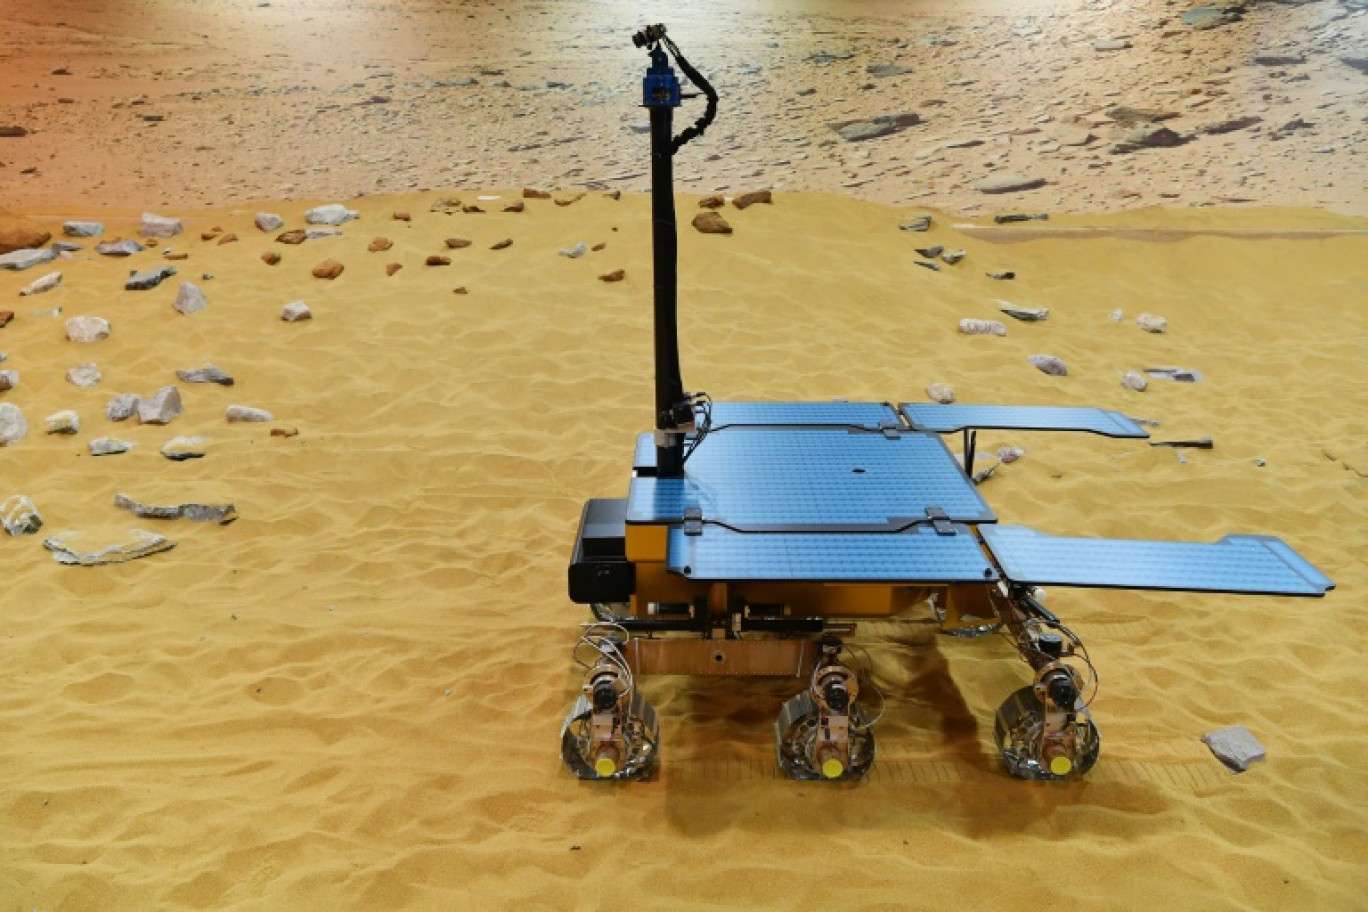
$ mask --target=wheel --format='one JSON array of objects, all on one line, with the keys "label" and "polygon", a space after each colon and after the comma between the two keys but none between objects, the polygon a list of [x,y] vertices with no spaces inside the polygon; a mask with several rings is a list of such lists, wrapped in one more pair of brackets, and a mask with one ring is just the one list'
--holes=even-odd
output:
[{"label": "wheel", "polygon": [[1030,780],[1063,780],[1079,778],[1087,773],[1097,761],[1100,751],[1100,735],[1087,710],[1080,700],[1075,704],[1074,743],[1071,754],[1063,744],[1052,745],[1052,756],[1046,758],[1043,736],[1045,708],[1032,686],[1026,686],[1015,692],[1006,699],[997,711],[995,725],[995,738],[1009,772],[1015,777]]},{"label": "wheel", "polygon": [[614,756],[596,755],[591,735],[592,704],[586,696],[578,697],[563,725],[561,739],[561,759],[578,778],[588,780],[641,780],[649,776],[657,760],[659,731],[655,710],[638,692],[632,692],[621,725],[620,741]]},{"label": "wheel", "polygon": [[875,754],[875,739],[866,713],[860,703],[853,703],[849,710],[850,727],[848,736],[849,758],[837,774],[831,775],[835,768],[817,760],[817,739],[819,723],[819,708],[809,692],[804,691],[785,703],[776,722],[775,730],[778,765],[789,778],[800,780],[846,781],[861,778],[872,765]]}]

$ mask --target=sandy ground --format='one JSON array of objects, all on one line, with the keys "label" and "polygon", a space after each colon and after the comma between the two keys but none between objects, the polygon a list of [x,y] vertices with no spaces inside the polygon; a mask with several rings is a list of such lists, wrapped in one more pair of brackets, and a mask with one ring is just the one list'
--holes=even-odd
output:
[{"label": "sandy ground", "polygon": [[[668,2],[535,2],[514,4],[308,0],[134,0],[116,4],[0,0],[0,125],[22,126],[30,135],[0,139],[0,196],[11,205],[53,203],[209,206],[260,199],[359,195],[511,183],[638,189],[646,187],[646,117],[634,104],[647,57],[628,40],[646,22],[664,21],[694,64],[715,83],[724,100],[707,142],[686,149],[676,165],[681,188],[704,192],[760,186],[843,193],[888,204],[915,201],[957,212],[988,212],[1002,205],[1080,212],[1164,204],[1324,206],[1363,212],[1368,203],[1368,17],[1360,0],[1251,4],[1242,21],[1200,31],[1180,21],[1185,5],[1157,2],[948,2],[832,4],[807,0]],[[1117,105],[1161,115],[1177,146],[1116,152],[1130,124]],[[831,125],[911,112],[922,122],[881,138],[846,143]],[[1037,189],[995,197],[974,189],[979,180],[1006,174],[1043,182]],[[700,101],[680,111],[681,125],[702,113]]]},{"label": "sandy ground", "polygon": [[[0,910],[798,908],[1363,909],[1368,885],[1368,673],[1364,669],[1368,536],[1368,249],[1363,127],[1366,77],[1340,59],[1362,53],[1366,17],[1349,3],[1253,4],[1241,23],[1186,32],[1170,4],[879,3],[837,16],[829,3],[703,4],[692,23],[667,4],[396,4],[218,0],[114,4],[0,2],[0,120],[33,132],[0,140],[0,206],[28,213],[59,237],[64,218],[101,218],[106,238],[135,236],[142,211],[184,217],[187,232],[124,260],[84,250],[22,273],[0,271],[0,345],[29,434],[0,453],[0,497],[30,495],[46,521],[40,534],[0,540]],[[564,571],[583,500],[626,493],[634,435],[651,424],[650,224],[639,110],[629,106],[643,60],[625,34],[661,18],[724,94],[723,119],[679,159],[681,329],[685,384],[728,400],[923,400],[928,383],[951,383],[962,401],[1103,406],[1157,421],[1156,440],[1212,437],[1215,449],[1185,453],[1085,435],[986,433],[979,449],[1025,448],[981,489],[1002,520],[1062,534],[1213,541],[1233,531],[1278,534],[1338,583],[1325,600],[1052,589],[1048,604],[1081,634],[1101,669],[1102,760],[1082,783],[1020,783],[1002,772],[992,740],[993,710],[1029,676],[1006,642],[941,638],[927,612],[860,626],[889,705],[871,777],[833,788],[782,780],[773,765],[772,720],[796,681],[652,678],[643,685],[662,716],[664,761],[654,780],[616,788],[578,782],[556,760],[558,726],[581,682],[569,653],[584,612],[565,598]],[[1181,134],[1222,118],[1261,116],[1260,124],[1174,146],[1116,155],[1105,110],[1116,104],[1173,107]],[[122,565],[60,566],[41,543],[62,530],[113,542],[133,527],[168,536],[176,548]],[[362,214],[337,236],[284,246],[252,223],[263,210],[300,229],[310,205],[344,201]],[[777,187],[774,205],[723,210],[736,234],[705,237],[686,226],[701,192]],[[186,411],[167,426],[108,421],[109,399],[177,385]],[[1242,723],[1268,748],[1268,760],[1235,777],[1210,756],[1200,734]],[[119,492],[149,504],[234,503],[241,518],[228,525],[135,518],[113,505]],[[879,139],[844,144],[828,124],[912,109],[927,122]],[[1044,324],[1010,323],[1005,338],[959,335],[961,317],[999,318],[998,301],[1052,310]],[[1161,364],[1200,369],[1202,382],[1124,389],[1122,373]],[[1044,188],[991,198],[971,186],[991,171],[1045,176]],[[67,341],[63,321],[82,314],[108,319],[111,337],[90,345]],[[127,272],[169,264],[180,273],[151,291],[122,291]],[[206,437],[204,458],[173,463],[157,450],[173,436]],[[184,383],[174,373],[211,361],[234,376],[234,387]],[[916,266],[914,248],[939,243],[969,254],[935,272]],[[998,228],[988,216],[1001,209],[1051,211],[1049,222]],[[184,280],[203,288],[208,307],[184,316],[170,306]],[[81,416],[75,437],[44,434],[44,418],[66,408]],[[101,435],[135,443],[130,453],[92,458],[87,445]],[[1070,376],[1049,378],[1026,362],[1036,352],[1061,356]],[[227,423],[228,404],[268,408],[271,423]],[[925,235],[897,228],[932,202],[944,208]],[[504,213],[527,184],[557,189],[557,197]],[[65,372],[93,361],[104,379],[83,390]],[[18,289],[57,269],[63,284],[31,298]],[[486,212],[441,214],[432,205],[453,196]],[[302,299],[315,318],[282,323],[281,306]],[[1164,335],[1137,327],[1142,311],[1168,318]],[[326,258],[346,266],[331,282],[310,274]],[[876,64],[908,64],[913,74],[871,77]],[[572,260],[557,253],[581,241],[604,248]],[[1253,64],[1270,49],[1306,63]],[[1129,40],[1131,49],[1094,51],[1101,38]]]},{"label": "sandy ground", "polygon": [[[0,275],[0,297],[19,313],[0,337],[21,382],[0,397],[29,417],[29,437],[0,453],[5,491],[31,495],[47,521],[42,534],[0,541],[5,570],[0,642],[0,898],[12,909],[509,908],[963,908],[1074,903],[1086,908],[1357,909],[1368,887],[1368,793],[1363,620],[1368,316],[1362,305],[1368,242],[1361,234],[1306,240],[1194,237],[1179,241],[1049,239],[1002,244],[954,230],[941,216],[927,235],[897,230],[904,210],[824,195],[790,195],[728,215],[733,237],[681,233],[685,382],[731,399],[914,399],[933,381],[953,383],[962,401],[1101,405],[1160,421],[1155,439],[1211,436],[1216,449],[1187,454],[1085,435],[989,434],[983,444],[1028,450],[982,488],[1002,519],[1056,533],[1212,541],[1229,532],[1278,533],[1339,583],[1324,601],[1055,590],[1049,603],[1083,635],[1100,667],[1103,758],[1085,783],[1041,786],[1007,778],[992,747],[992,711],[1027,673],[1003,640],[946,640],[923,613],[862,628],[890,707],[871,779],[833,789],[783,781],[774,770],[770,723],[796,682],[652,679],[644,686],[663,716],[664,765],[653,782],[610,788],[574,780],[555,759],[557,727],[580,682],[568,653],[583,612],[564,597],[565,566],[582,500],[625,493],[633,435],[650,422],[649,198],[593,193],[567,206],[531,199],[522,214],[499,212],[516,190],[470,214],[429,213],[440,194],[366,199],[342,236],[286,247],[254,228],[249,209],[200,214],[166,247],[189,254],[177,276],[152,291],[121,291],[127,270],[161,263],[160,246],[124,261],[83,250],[59,262],[64,284],[40,297],[15,297],[44,268]],[[176,549],[115,567],[59,566],[41,546],[43,535],[68,529],[110,535],[135,526],[169,536]],[[1312,212],[1195,210],[1087,217],[1117,226],[1363,229],[1365,220]],[[187,412],[166,427],[105,419],[109,398],[178,384]],[[242,518],[229,525],[135,519],[112,505],[118,492],[148,503],[234,502]],[[1198,736],[1226,724],[1246,724],[1268,748],[1269,760],[1237,778],[1210,756]],[[995,317],[997,299],[1052,309],[1045,324],[1012,323],[1005,338],[958,335],[961,316]],[[1160,363],[1199,368],[1203,382],[1123,389],[1121,372]],[[111,338],[85,346],[65,340],[62,320],[75,314],[106,317]],[[921,242],[966,248],[969,257],[936,273],[913,265]],[[210,360],[237,378],[233,388],[177,382],[174,372]],[[204,459],[171,463],[157,448],[183,434],[208,437]],[[209,307],[186,317],[171,308],[182,278],[204,288]],[[84,421],[76,437],[45,436],[42,418],[69,407]],[[93,360],[105,379],[84,391],[64,380],[66,368]],[[474,240],[446,268],[422,265],[452,235]],[[91,458],[86,445],[98,435],[137,443],[129,454]],[[272,424],[227,424],[227,404],[270,409]],[[1067,360],[1069,377],[1047,377],[1025,360],[1043,350]],[[282,323],[280,306],[300,299],[315,311],[312,322]],[[1134,323],[1141,310],[1167,317],[1169,332],[1151,336]],[[556,254],[578,241],[608,246],[575,261]],[[332,282],[310,275],[328,257],[347,268]],[[281,203],[287,227],[301,227],[305,203]],[[110,218],[107,234],[132,234],[134,220]],[[199,239],[217,226],[241,240]]]}]

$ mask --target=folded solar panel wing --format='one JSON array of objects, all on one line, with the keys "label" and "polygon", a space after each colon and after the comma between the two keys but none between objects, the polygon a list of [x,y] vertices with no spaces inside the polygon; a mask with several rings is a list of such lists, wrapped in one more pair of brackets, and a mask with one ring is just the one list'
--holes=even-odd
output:
[{"label": "folded solar panel wing", "polygon": [[1263,535],[1231,535],[1212,543],[1058,537],[1017,525],[978,526],[978,532],[1007,579],[1022,584],[1320,597],[1335,584],[1279,538]]},{"label": "folded solar panel wing", "polygon": [[1116,411],[1084,407],[975,405],[945,405],[930,403],[902,403],[899,408],[914,430],[946,433],[972,429],[1000,429],[1089,432],[1117,438],[1144,438],[1150,435],[1134,421]]}]

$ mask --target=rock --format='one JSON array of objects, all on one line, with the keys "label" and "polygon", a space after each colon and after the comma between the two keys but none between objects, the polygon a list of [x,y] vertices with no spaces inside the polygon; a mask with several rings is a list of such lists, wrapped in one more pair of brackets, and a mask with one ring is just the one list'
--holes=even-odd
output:
[{"label": "rock", "polygon": [[170,506],[157,506],[143,504],[124,494],[115,494],[114,505],[119,508],[127,510],[142,518],[167,519],[171,520],[183,518],[195,521],[229,524],[239,517],[233,504],[210,505],[193,503]]},{"label": "rock", "polygon": [[93,221],[67,221],[62,225],[64,235],[68,237],[98,237],[104,233],[104,227],[101,222]]},{"label": "rock", "polygon": [[294,229],[282,233],[275,238],[276,242],[289,245],[298,245],[304,243],[307,238],[307,232],[301,229]]},{"label": "rock", "polygon": [[1048,213],[1007,213],[994,215],[994,223],[1001,224],[1021,222],[1036,220],[1045,221],[1049,219]]},{"label": "rock", "polygon": [[1005,173],[987,176],[973,184],[974,189],[984,193],[996,194],[1029,190],[1045,186],[1047,182],[1044,178],[1036,177],[1027,177],[1015,174]]},{"label": "rock", "polygon": [[872,76],[882,78],[897,76],[908,74],[915,72],[914,67],[896,64],[874,64],[866,67],[866,73]]},{"label": "rock", "polygon": [[298,436],[299,432],[297,428],[289,427],[273,427],[270,432],[270,437],[279,437],[286,438]]},{"label": "rock", "polygon": [[944,249],[944,245],[937,245],[925,248],[914,248],[919,255],[928,259],[933,259],[941,254]]},{"label": "rock", "polygon": [[105,437],[101,437],[90,441],[88,447],[92,456],[115,455],[125,453],[135,446],[136,444]]},{"label": "rock", "polygon": [[1244,726],[1233,726],[1204,734],[1201,739],[1218,759],[1235,772],[1244,772],[1252,763],[1266,760],[1266,750]]},{"label": "rock", "polygon": [[220,237],[217,242],[217,246],[222,246],[230,243],[234,243],[238,241],[238,237],[235,233],[229,232]]},{"label": "rock", "polygon": [[98,243],[95,248],[97,254],[120,257],[129,256],[147,249],[144,245],[134,239],[115,239]]},{"label": "rock", "polygon": [[80,428],[80,420],[78,414],[72,410],[63,410],[48,416],[45,420],[47,434],[61,434],[70,435],[78,433]]},{"label": "rock", "polygon": [[411,221],[411,214],[406,211],[394,211],[392,215],[392,220],[408,222]]},{"label": "rock", "polygon": [[53,272],[38,279],[21,289],[19,293],[22,296],[29,296],[42,293],[50,290],[60,285],[63,277],[61,272]]},{"label": "rock", "polygon": [[207,305],[207,299],[203,291],[191,283],[183,282],[172,305],[174,309],[183,314],[189,314],[204,309]]},{"label": "rock", "polygon": [[17,494],[10,497],[0,505],[0,524],[13,537],[36,533],[42,527],[43,521],[33,501],[27,495]]},{"label": "rock", "polygon": [[956,401],[956,396],[953,388],[946,384],[942,383],[933,383],[926,387],[925,391],[928,397],[933,401],[942,404],[950,404]]},{"label": "rock", "polygon": [[106,417],[111,421],[123,421],[137,412],[142,399],[134,393],[122,393],[110,400],[106,407]]},{"label": "rock", "polygon": [[21,138],[27,136],[29,132],[25,127],[14,125],[4,125],[0,127],[0,138]]},{"label": "rock", "polygon": [[1125,318],[1124,310],[1119,309],[1115,309],[1108,314],[1108,319],[1113,322],[1118,323],[1124,322]]},{"label": "rock", "polygon": [[467,204],[462,207],[461,212],[468,214],[482,214],[486,211],[479,206],[474,204]]},{"label": "rock", "polygon": [[700,232],[706,234],[719,234],[728,235],[732,234],[732,228],[718,212],[710,210],[696,214],[692,221],[693,227]]},{"label": "rock", "polygon": [[739,210],[743,210],[752,205],[759,204],[773,204],[772,191],[768,190],[761,190],[746,193],[736,197],[732,201],[734,206]]},{"label": "rock", "polygon": [[447,238],[444,242],[449,249],[462,249],[470,247],[473,244],[471,240],[463,238]]},{"label": "rock", "polygon": [[1200,371],[1178,367],[1155,367],[1144,369],[1144,373],[1153,378],[1173,380],[1179,382],[1198,382],[1203,379]]},{"label": "rock", "polygon": [[1167,321],[1164,317],[1153,315],[1146,313],[1142,313],[1137,319],[1137,324],[1146,332],[1158,334],[1166,332],[1167,326]]},{"label": "rock", "polygon": [[450,215],[462,211],[462,204],[460,200],[455,198],[446,198],[435,201],[430,207],[429,212],[445,214]]},{"label": "rock", "polygon": [[524,199],[551,199],[551,193],[531,188],[523,188],[522,195]]},{"label": "rock", "polygon": [[268,422],[276,420],[271,413],[263,409],[240,405],[229,405],[226,410],[226,419],[230,422]]},{"label": "rock", "polygon": [[4,310],[0,310],[0,328],[3,328],[13,321],[15,315],[12,311]]},{"label": "rock", "polygon": [[1340,62],[1368,76],[1368,57],[1354,57],[1344,56],[1339,58]]},{"label": "rock", "polygon": [[176,370],[176,376],[184,382],[193,383],[211,383],[226,386],[234,386],[235,379],[214,365],[207,363],[203,367],[194,369]]},{"label": "rock", "polygon": [[574,192],[567,192],[562,195],[553,197],[553,201],[557,206],[566,207],[571,205],[583,199],[586,194],[582,191],[576,191]]},{"label": "rock", "polygon": [[1206,124],[1197,128],[1195,132],[1206,135],[1218,135],[1232,132],[1247,128],[1262,123],[1263,118],[1256,115],[1227,119]]},{"label": "rock", "polygon": [[1214,7],[1199,7],[1189,9],[1181,14],[1181,20],[1183,24],[1199,30],[1214,28],[1233,22],[1240,21],[1241,15],[1238,9]]},{"label": "rock", "polygon": [[277,264],[281,261],[281,256],[279,253],[272,251],[268,251],[261,254],[261,258],[264,263],[269,266],[273,266]]},{"label": "rock", "polygon": [[1141,148],[1174,147],[1181,145],[1186,141],[1181,135],[1166,127],[1153,123],[1135,125],[1122,132],[1111,147],[1112,153],[1123,153],[1135,151]]},{"label": "rock", "polygon": [[94,566],[124,562],[148,556],[174,548],[176,543],[156,534],[131,528],[127,536],[118,541],[101,547],[83,544],[89,537],[79,532],[64,531],[45,540],[43,544],[60,564]]},{"label": "rock", "polygon": [[340,204],[330,204],[310,209],[305,215],[305,220],[310,224],[320,224],[337,226],[359,217],[359,212],[348,209]]},{"label": "rock", "polygon": [[999,461],[1003,464],[1011,464],[1019,460],[1026,452],[1023,448],[1012,446],[1001,446],[996,451],[996,455]]},{"label": "rock", "polygon": [[285,305],[282,309],[280,317],[282,321],[289,322],[295,322],[312,319],[312,313],[306,304],[302,301],[297,301]]},{"label": "rock", "polygon": [[57,251],[51,248],[42,248],[40,249],[17,249],[0,256],[0,269],[6,269],[16,271],[21,271],[53,261],[57,256]]},{"label": "rock", "polygon": [[10,370],[0,370],[0,391],[4,391],[13,389],[19,384],[19,372]]},{"label": "rock", "polygon": [[257,228],[263,232],[270,233],[278,230],[282,228],[284,224],[284,220],[277,214],[263,212],[256,215],[254,220]]},{"label": "rock", "polygon": [[343,233],[339,230],[334,228],[311,228],[304,231],[306,240],[314,240],[342,236]]},{"label": "rock", "polygon": [[565,249],[561,249],[558,253],[562,256],[573,259],[582,257],[588,250],[587,245],[583,242],[579,242],[571,248]]},{"label": "rock", "polygon": [[1134,370],[1130,370],[1125,373],[1121,381],[1122,386],[1137,392],[1142,392],[1146,390],[1148,386],[1148,379],[1141,373]]},{"label": "rock", "polygon": [[71,368],[66,372],[66,380],[80,388],[92,388],[101,381],[102,375],[95,363],[84,363]]},{"label": "rock", "polygon": [[512,239],[504,239],[490,246],[490,250],[499,250],[506,249],[512,245],[513,243]]},{"label": "rock", "polygon": [[1269,53],[1267,54],[1258,54],[1252,57],[1252,64],[1263,66],[1291,66],[1305,64],[1308,58],[1301,54],[1290,55],[1286,54]]},{"label": "rock", "polygon": [[391,240],[383,236],[377,237],[371,241],[368,247],[369,252],[379,252],[386,251],[392,248],[393,244]]},{"label": "rock", "polygon": [[939,267],[937,263],[922,260],[913,261],[917,265],[932,271],[939,271]]},{"label": "rock", "polygon": [[454,294],[465,295],[469,294],[467,286],[458,286],[452,290]]},{"label": "rock", "polygon": [[425,260],[425,265],[434,267],[441,266],[449,266],[451,262],[450,257],[435,255],[430,255]]},{"label": "rock", "polygon": [[168,386],[160,389],[152,396],[139,402],[137,408],[138,417],[140,424],[151,424],[164,425],[185,412],[178,388],[174,386]]},{"label": "rock", "polygon": [[204,457],[206,440],[201,437],[174,437],[161,447],[160,452],[166,458],[172,461],[183,461]]},{"label": "rock", "polygon": [[1092,42],[1093,49],[1100,52],[1115,51],[1127,49],[1133,47],[1129,41],[1122,39],[1111,39],[1107,40],[1097,40]]},{"label": "rock", "polygon": [[402,268],[402,264],[398,263],[388,263],[385,268],[386,274],[391,277]]},{"label": "rock", "polygon": [[617,269],[609,273],[603,274],[598,277],[601,281],[609,283],[624,281],[625,276],[625,270],[621,269]]},{"label": "rock", "polygon": [[698,204],[700,208],[709,209],[715,209],[722,208],[726,202],[725,197],[719,194],[714,194],[699,200]]},{"label": "rock", "polygon": [[41,248],[51,240],[51,233],[34,221],[8,212],[0,209],[0,255],[23,250]]},{"label": "rock", "polygon": [[997,280],[1011,280],[1015,278],[1015,271],[999,271],[997,272],[986,272],[985,275],[990,278]]},{"label": "rock", "polygon": [[924,232],[930,229],[932,222],[932,216],[929,214],[920,214],[918,215],[905,217],[899,226],[899,230],[915,232]]},{"label": "rock", "polygon": [[996,300],[1001,312],[1016,319],[1026,322],[1038,322],[1048,319],[1049,313],[1049,308],[1021,308],[1002,300]]},{"label": "rock", "polygon": [[313,276],[317,278],[331,280],[341,275],[345,268],[343,264],[333,259],[327,259],[314,267],[312,271]]},{"label": "rock", "polygon": [[590,248],[592,252],[599,252],[606,249],[607,244],[602,242],[597,244]]},{"label": "rock", "polygon": [[102,318],[87,316],[79,316],[68,319],[65,324],[67,337],[70,341],[82,343],[92,343],[101,341],[109,337],[111,329],[110,324]]},{"label": "rock", "polygon": [[1044,373],[1054,376],[1067,376],[1067,368],[1063,361],[1056,356],[1037,354],[1028,356],[1030,363]]},{"label": "rock", "polygon": [[961,334],[978,335],[990,335],[1005,336],[1007,333],[1005,325],[998,321],[994,321],[970,318],[964,318],[959,321],[958,330]]},{"label": "rock", "polygon": [[1158,122],[1178,117],[1178,113],[1159,109],[1143,108],[1123,105],[1119,105],[1105,109],[1104,114],[1108,118],[1126,126]]},{"label": "rock", "polygon": [[141,219],[139,235],[143,237],[158,238],[168,238],[183,233],[183,226],[181,220],[173,217],[166,217],[144,212]]},{"label": "rock", "polygon": [[163,265],[150,270],[136,272],[125,281],[125,290],[149,290],[158,286],[161,282],[177,273],[176,267]]},{"label": "rock", "polygon": [[5,402],[0,404],[0,447],[14,445],[23,439],[27,434],[28,426],[21,411],[14,404]]},{"label": "rock", "polygon": [[841,127],[837,132],[841,139],[847,142],[859,142],[878,138],[898,132],[900,128],[895,124],[887,122],[881,123],[872,120],[871,122],[858,122]]}]

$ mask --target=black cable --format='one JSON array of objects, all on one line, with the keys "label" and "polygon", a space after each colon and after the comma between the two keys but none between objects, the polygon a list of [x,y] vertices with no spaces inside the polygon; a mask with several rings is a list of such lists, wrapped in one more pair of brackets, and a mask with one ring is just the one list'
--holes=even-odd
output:
[{"label": "black cable", "polygon": [[695,69],[688,62],[671,39],[663,35],[661,39],[671,52],[679,66],[692,83],[702,89],[707,99],[707,104],[704,114],[692,126],[673,138],[671,154],[677,153],[680,148],[695,137],[702,135],[715,118],[717,111],[718,94],[708,81]]}]

